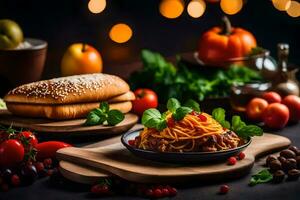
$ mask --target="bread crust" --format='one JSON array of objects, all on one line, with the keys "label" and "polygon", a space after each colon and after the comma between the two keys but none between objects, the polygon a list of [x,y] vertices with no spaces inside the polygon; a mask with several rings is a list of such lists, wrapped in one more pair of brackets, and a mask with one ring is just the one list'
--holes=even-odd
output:
[{"label": "bread crust", "polygon": [[133,92],[131,91],[130,91],[126,92],[127,93],[111,98],[113,99],[110,99],[106,100],[110,103],[115,103],[119,102],[130,101],[135,100],[135,96]]},{"label": "bread crust", "polygon": [[[61,120],[74,119],[81,118],[85,118],[91,110],[99,107],[99,102],[90,103],[84,103],[64,105],[49,105],[35,104],[13,103],[7,103],[7,107],[10,112],[15,115],[27,117],[40,118],[45,118]],[[132,108],[132,104],[129,100],[124,102],[114,103],[109,104],[111,109],[115,109],[119,110],[124,113],[128,113]]]},{"label": "bread crust", "polygon": [[123,80],[117,76],[99,73],[94,74],[77,75],[73,76],[63,77],[53,79],[40,81],[27,84],[18,87],[9,92],[4,98],[4,101],[8,103],[17,103],[40,104],[71,104],[93,102],[98,102],[116,97],[129,91],[129,87],[127,83]]}]

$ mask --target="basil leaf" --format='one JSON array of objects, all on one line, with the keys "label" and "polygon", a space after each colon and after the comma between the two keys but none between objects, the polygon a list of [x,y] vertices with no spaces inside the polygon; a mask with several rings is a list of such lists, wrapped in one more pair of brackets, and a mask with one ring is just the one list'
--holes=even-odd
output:
[{"label": "basil leaf", "polygon": [[249,184],[250,186],[254,186],[261,183],[265,183],[270,182],[273,178],[273,176],[268,169],[264,169],[262,170],[256,174],[252,176],[252,177]]},{"label": "basil leaf", "polygon": [[107,119],[108,125],[113,126],[114,126],[119,123],[123,121],[125,117],[123,113],[118,110],[112,109],[114,110],[110,110],[108,113],[108,115]]},{"label": "basil leaf", "polygon": [[147,121],[153,118],[161,118],[161,114],[157,109],[151,108],[149,109],[148,109],[145,111],[144,112],[142,117],[142,121],[141,119],[143,125],[144,125],[148,122]]},{"label": "basil leaf", "polygon": [[259,127],[255,125],[248,125],[246,126],[245,126],[237,130],[236,132],[238,135],[239,136],[245,139],[247,139],[249,137],[258,136],[262,136],[263,134],[263,130]]},{"label": "basil leaf", "polygon": [[101,120],[101,118],[99,116],[92,112],[90,112],[87,117],[86,121],[85,121],[84,125],[91,126],[100,124]]},{"label": "basil leaf", "polygon": [[225,110],[222,108],[217,108],[213,110],[212,115],[215,120],[219,122],[222,126],[222,127],[230,129],[230,124],[229,122],[225,120]]},{"label": "basil leaf", "polygon": [[170,98],[167,103],[167,109],[173,113],[180,107],[180,103],[177,99],[173,98]]},{"label": "basil leaf", "polygon": [[236,131],[241,128],[247,125],[241,120],[240,116],[234,115],[232,118],[232,125],[231,129],[232,131]]},{"label": "basil leaf", "polygon": [[143,124],[145,127],[150,128],[156,128],[157,126],[157,124],[159,124],[161,120],[160,118],[152,118],[150,119]]},{"label": "basil leaf", "polygon": [[187,107],[181,107],[177,108],[175,114],[174,112],[173,116],[176,121],[178,121],[182,119],[189,113],[193,111],[191,108]]},{"label": "basil leaf", "polygon": [[185,102],[184,106],[188,107],[193,109],[194,111],[198,112],[202,111],[200,109],[200,107],[199,103],[193,100],[194,99],[189,99],[189,100]]},{"label": "basil leaf", "polygon": [[160,120],[160,122],[156,125],[156,129],[159,131],[161,131],[167,127],[167,121],[165,120]]},{"label": "basil leaf", "polygon": [[107,113],[109,110],[109,106],[108,102],[101,102],[100,105],[100,109],[105,113]]},{"label": "basil leaf", "polygon": [[166,118],[168,114],[167,110],[166,112],[162,113],[161,119],[162,117],[162,119],[166,119]]}]

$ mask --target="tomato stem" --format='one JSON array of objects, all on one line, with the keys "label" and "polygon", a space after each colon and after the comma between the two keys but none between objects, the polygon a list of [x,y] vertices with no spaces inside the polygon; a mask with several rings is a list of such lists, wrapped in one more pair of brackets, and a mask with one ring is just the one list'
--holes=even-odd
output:
[{"label": "tomato stem", "polygon": [[80,51],[85,52],[86,50],[86,45],[87,47],[86,43],[83,43],[82,46],[82,50]]},{"label": "tomato stem", "polygon": [[228,17],[227,16],[223,16],[222,19],[223,25],[223,29],[222,34],[229,35],[231,34],[232,28],[231,23]]}]

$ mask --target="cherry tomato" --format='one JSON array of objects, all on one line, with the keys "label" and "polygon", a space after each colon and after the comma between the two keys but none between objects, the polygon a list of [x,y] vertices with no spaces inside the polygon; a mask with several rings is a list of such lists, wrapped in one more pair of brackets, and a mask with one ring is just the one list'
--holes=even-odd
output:
[{"label": "cherry tomato", "polygon": [[133,105],[133,112],[140,116],[142,116],[143,112],[148,109],[151,108],[156,108],[158,105],[158,98],[155,92],[149,89],[137,89],[134,93],[136,97],[136,99],[132,101]]},{"label": "cherry tomato", "polygon": [[223,185],[221,186],[220,187],[219,192],[220,194],[224,194],[228,193],[230,188],[229,187],[228,185]]},{"label": "cherry tomato", "polygon": [[23,143],[24,138],[25,139],[28,140],[29,143],[31,147],[36,147],[36,146],[38,143],[38,141],[36,137],[32,132],[28,131],[23,131],[19,133],[17,138]]},{"label": "cherry tomato", "polygon": [[5,141],[0,144],[0,166],[3,167],[7,167],[12,166],[22,161],[24,157],[24,153],[25,153],[23,145],[17,140],[13,139],[10,139]]},{"label": "cherry tomato", "polygon": [[229,164],[227,165],[235,165],[237,161],[238,160],[234,157],[231,157],[229,158],[227,163]]},{"label": "cherry tomato", "polygon": [[277,103],[272,103],[266,108],[263,114],[263,120],[266,126],[273,129],[281,129],[286,126],[287,123],[289,119],[289,115],[290,116],[288,107],[283,104]]},{"label": "cherry tomato", "polygon": [[55,141],[47,141],[49,142],[44,142],[37,144],[35,148],[37,149],[37,154],[36,158],[39,160],[42,160],[46,158],[55,158],[56,151],[62,148],[71,147],[72,145],[63,142]]}]

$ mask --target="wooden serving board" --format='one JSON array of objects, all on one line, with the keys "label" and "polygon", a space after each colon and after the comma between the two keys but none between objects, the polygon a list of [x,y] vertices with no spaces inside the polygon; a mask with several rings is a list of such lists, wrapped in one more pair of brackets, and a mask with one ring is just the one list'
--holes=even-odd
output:
[{"label": "wooden serving board", "polygon": [[249,147],[245,150],[246,158],[240,161],[238,161],[236,165],[232,166],[227,165],[226,162],[212,163],[206,163],[194,165],[185,165],[161,163],[143,159],[135,156],[128,151],[121,143],[119,138],[114,138],[109,140],[104,143],[98,143],[92,146],[80,148],[71,147],[59,150],[57,153],[57,158],[61,161],[61,171],[67,178],[84,183],[91,183],[101,177],[113,174],[128,180],[132,181],[150,183],[173,182],[186,181],[191,179],[215,181],[221,179],[236,178],[246,174],[250,171],[255,161],[255,157],[275,151],[287,147],[291,143],[289,139],[281,136],[266,133],[260,137],[255,137]]},{"label": "wooden serving board", "polygon": [[59,121],[46,119],[32,118],[28,118],[15,116],[11,114],[6,110],[0,110],[0,124],[9,126],[12,125],[13,127],[22,128],[33,130],[40,133],[49,135],[54,136],[56,135],[60,137],[63,136],[76,136],[85,135],[83,136],[92,135],[108,135],[117,134],[128,131],[131,128],[136,124],[138,120],[138,116],[134,114],[129,113],[125,115],[125,119],[120,123],[115,126],[105,126],[101,125],[93,126],[84,126],[85,119],[79,119],[63,121]]}]

